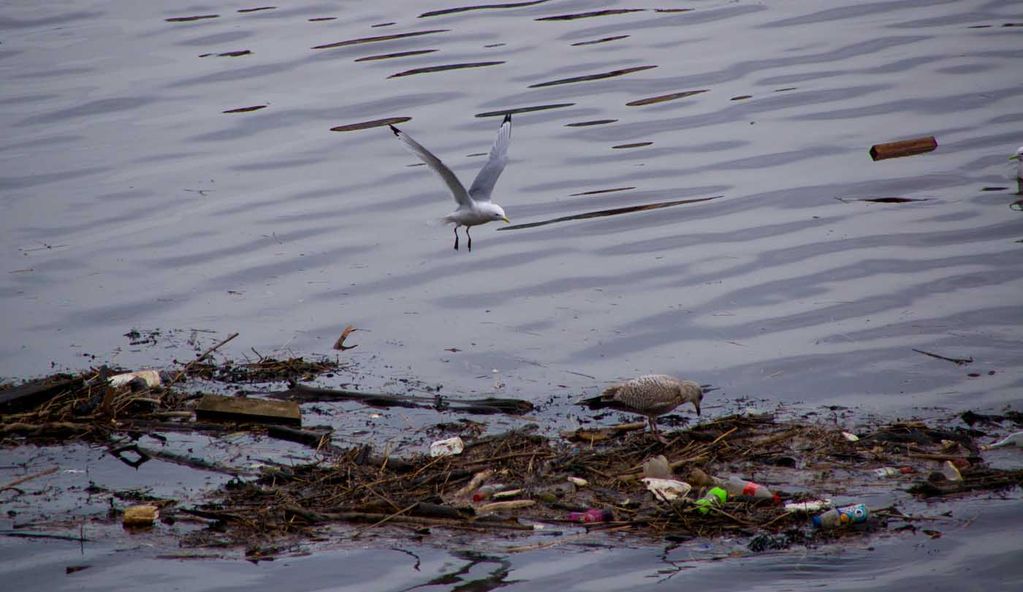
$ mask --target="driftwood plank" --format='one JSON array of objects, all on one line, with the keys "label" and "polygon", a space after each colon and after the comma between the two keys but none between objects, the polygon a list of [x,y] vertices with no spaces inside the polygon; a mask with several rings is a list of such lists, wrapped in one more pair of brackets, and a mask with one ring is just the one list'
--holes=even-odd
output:
[{"label": "driftwood plank", "polygon": [[292,401],[280,401],[254,398],[232,397],[208,394],[202,397],[195,410],[197,420],[204,420],[297,425],[301,425],[301,414],[298,404]]}]

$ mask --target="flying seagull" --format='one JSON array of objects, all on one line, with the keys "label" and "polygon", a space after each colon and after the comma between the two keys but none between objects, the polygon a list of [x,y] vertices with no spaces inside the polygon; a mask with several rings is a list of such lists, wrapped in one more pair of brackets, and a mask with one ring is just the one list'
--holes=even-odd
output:
[{"label": "flying seagull", "polygon": [[454,173],[436,156],[405,133],[391,125],[390,129],[406,148],[426,163],[429,168],[439,175],[453,195],[458,207],[455,211],[444,217],[443,221],[453,223],[455,236],[454,250],[458,250],[459,246],[458,228],[465,225],[468,242],[468,249],[471,253],[471,238],[469,227],[499,220],[510,222],[502,207],[491,201],[491,195],[495,185],[507,162],[507,153],[510,142],[511,126],[511,114],[506,114],[486,162],[467,191]]},{"label": "flying seagull", "polygon": [[608,408],[647,416],[653,435],[664,444],[668,441],[658,432],[656,424],[657,417],[668,413],[680,405],[687,402],[692,403],[698,416],[703,396],[703,389],[699,383],[689,380],[682,380],[666,375],[645,375],[610,386],[599,396],[581,400],[579,404],[588,406],[592,410]]}]

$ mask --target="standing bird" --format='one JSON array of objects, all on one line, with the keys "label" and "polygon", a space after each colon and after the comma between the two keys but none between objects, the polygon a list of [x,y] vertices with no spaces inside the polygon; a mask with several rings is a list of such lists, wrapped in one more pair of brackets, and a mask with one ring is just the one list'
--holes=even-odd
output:
[{"label": "standing bird", "polygon": [[579,404],[588,406],[592,410],[608,408],[647,416],[653,435],[664,444],[668,442],[658,431],[656,423],[657,417],[668,413],[680,405],[687,402],[692,403],[698,416],[703,396],[701,385],[691,380],[682,380],[666,375],[645,375],[610,386],[599,396],[579,401]]},{"label": "standing bird", "polygon": [[1023,145],[1017,149],[1015,154],[1009,157],[1012,160],[1018,160],[1016,173],[1017,187],[1017,195],[1023,195]]},{"label": "standing bird", "polygon": [[465,226],[468,240],[468,249],[471,253],[471,236],[468,231],[471,226],[485,224],[492,221],[502,220],[508,224],[509,220],[501,206],[491,202],[491,194],[499,177],[507,164],[507,151],[510,143],[511,123],[511,115],[507,113],[498,131],[497,137],[489,153],[489,158],[477,175],[467,192],[455,174],[436,156],[403,132],[391,125],[390,129],[406,148],[426,163],[430,169],[439,175],[453,195],[458,207],[455,211],[443,218],[445,222],[453,223],[455,236],[454,250],[459,250],[459,236],[457,231],[460,226]]}]

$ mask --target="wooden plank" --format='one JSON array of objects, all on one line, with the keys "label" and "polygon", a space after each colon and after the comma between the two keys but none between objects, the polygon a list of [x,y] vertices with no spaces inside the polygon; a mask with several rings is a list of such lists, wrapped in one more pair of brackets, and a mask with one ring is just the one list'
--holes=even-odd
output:
[{"label": "wooden plank", "polygon": [[54,375],[56,376],[30,381],[0,392],[0,411],[7,413],[28,410],[64,392],[78,388],[82,385],[82,380],[65,375]]},{"label": "wooden plank", "polygon": [[235,397],[207,394],[202,397],[195,410],[197,420],[230,421],[246,423],[259,423],[301,425],[301,413],[298,403],[291,401],[281,401],[253,398]]}]

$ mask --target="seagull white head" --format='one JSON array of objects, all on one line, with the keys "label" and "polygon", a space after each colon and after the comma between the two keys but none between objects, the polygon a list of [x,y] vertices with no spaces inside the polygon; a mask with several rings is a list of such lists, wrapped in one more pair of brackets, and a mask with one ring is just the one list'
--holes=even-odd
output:
[{"label": "seagull white head", "polygon": [[505,212],[501,206],[491,202],[478,202],[477,206],[491,221],[503,221],[506,223],[510,223],[510,221],[507,217]]}]

